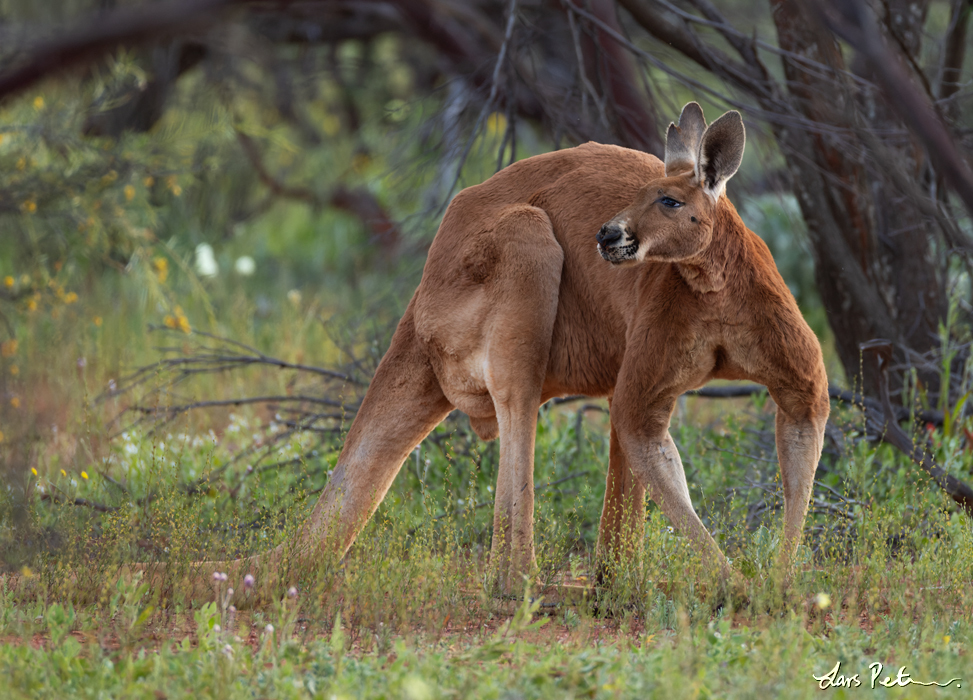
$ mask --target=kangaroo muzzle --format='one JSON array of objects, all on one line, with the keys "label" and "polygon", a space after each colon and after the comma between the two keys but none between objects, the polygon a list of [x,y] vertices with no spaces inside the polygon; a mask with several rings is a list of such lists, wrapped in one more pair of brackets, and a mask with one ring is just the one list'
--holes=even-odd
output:
[{"label": "kangaroo muzzle", "polygon": [[633,261],[638,249],[638,242],[632,237],[624,226],[614,221],[611,221],[603,225],[596,236],[597,248],[601,256],[607,261],[616,264]]}]

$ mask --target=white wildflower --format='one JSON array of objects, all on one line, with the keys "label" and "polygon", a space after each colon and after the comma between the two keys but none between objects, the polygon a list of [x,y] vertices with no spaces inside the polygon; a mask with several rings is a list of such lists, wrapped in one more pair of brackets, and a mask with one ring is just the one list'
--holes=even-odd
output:
[{"label": "white wildflower", "polygon": [[203,277],[212,277],[218,274],[219,268],[212,246],[206,243],[202,243],[196,247],[195,254],[195,267],[197,274]]},{"label": "white wildflower", "polygon": [[237,274],[244,276],[249,276],[254,274],[256,266],[253,257],[244,255],[240,257],[235,261],[234,268]]}]

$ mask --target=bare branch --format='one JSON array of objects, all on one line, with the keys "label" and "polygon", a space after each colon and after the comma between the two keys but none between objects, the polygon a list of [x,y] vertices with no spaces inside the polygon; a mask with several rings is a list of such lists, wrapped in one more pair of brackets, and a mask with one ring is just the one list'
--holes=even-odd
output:
[{"label": "bare branch", "polygon": [[137,8],[127,8],[93,18],[84,28],[70,30],[55,38],[40,42],[30,49],[20,65],[0,75],[0,100],[27,89],[45,76],[70,68],[77,68],[123,45],[130,45],[154,41],[179,32],[191,30],[195,32],[214,20],[218,11],[240,0],[180,0],[170,2],[145,4]]},{"label": "bare branch", "polygon": [[[735,60],[723,52],[704,43],[684,24],[678,25],[667,18],[663,11],[670,9],[679,9],[668,5],[650,0],[618,0],[621,4],[643,28],[659,40],[671,46],[706,69],[729,80],[739,87],[757,95],[769,95],[768,90],[771,86],[767,81],[767,76],[761,64],[749,65]],[[580,14],[588,14],[576,6],[571,6]]]},{"label": "bare branch", "polygon": [[[755,51],[756,42],[755,37],[749,39],[735,29],[721,12],[708,0],[689,0],[691,4],[699,10],[707,20],[711,22],[713,27],[734,47],[745,63],[761,70],[765,80],[770,80],[770,77]],[[671,3],[665,2],[667,6],[676,9]]]},{"label": "bare branch", "polygon": [[236,128],[237,138],[244,152],[257,174],[261,182],[275,195],[279,197],[303,201],[316,208],[321,206],[322,202],[316,193],[307,188],[301,187],[291,187],[280,182],[266,169],[257,146],[249,136]]},{"label": "bare branch", "polygon": [[874,17],[862,0],[834,0],[835,13],[826,13],[814,5],[818,16],[834,33],[847,41],[865,56],[874,73],[890,106],[924,145],[937,170],[941,172],[966,205],[967,210],[973,215],[973,172],[960,155],[955,142],[929,100],[916,88],[898,56],[889,50],[876,24]]}]

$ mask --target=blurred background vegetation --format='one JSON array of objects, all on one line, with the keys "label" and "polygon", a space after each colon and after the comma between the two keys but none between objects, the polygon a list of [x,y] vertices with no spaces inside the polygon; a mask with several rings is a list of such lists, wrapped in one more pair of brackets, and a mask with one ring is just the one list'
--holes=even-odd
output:
[{"label": "blurred background vegetation", "polygon": [[[882,336],[895,348],[890,383],[899,421],[959,481],[969,481],[970,217],[961,189],[906,116],[891,106],[870,53],[833,33],[857,25],[843,7],[794,2],[496,1],[127,2],[119,0],[0,0],[0,376],[0,455],[4,470],[4,562],[15,569],[47,550],[64,551],[72,527],[104,544],[125,529],[125,556],[165,556],[178,534],[158,499],[171,498],[199,515],[192,548],[239,552],[269,522],[283,528],[283,514],[315,500],[358,401],[420,277],[426,250],[449,198],[510,162],[591,139],[662,153],[664,128],[688,100],[699,100],[711,120],[730,107],[742,110],[749,134],[746,159],[728,191],[746,223],[764,239],[824,347],[833,382],[875,398],[882,376],[858,344]],[[769,401],[759,395],[726,403],[692,396],[680,404],[673,430],[707,523],[732,545],[734,528],[756,533],[780,509]],[[882,440],[884,422],[849,408],[836,410],[816,493],[815,549],[837,545],[872,503],[892,508],[917,529],[929,507],[942,514],[973,506],[917,486],[926,477]],[[884,43],[942,123],[961,159],[970,153],[972,134],[966,0],[906,2],[875,2],[867,15]],[[542,408],[537,467],[549,523],[581,551],[593,545],[607,459],[607,417],[604,403],[578,401]],[[478,442],[461,415],[454,415],[408,460],[384,508],[402,507],[417,522],[460,516],[469,526],[463,541],[486,543],[497,446]],[[72,557],[91,554],[86,535]]]}]

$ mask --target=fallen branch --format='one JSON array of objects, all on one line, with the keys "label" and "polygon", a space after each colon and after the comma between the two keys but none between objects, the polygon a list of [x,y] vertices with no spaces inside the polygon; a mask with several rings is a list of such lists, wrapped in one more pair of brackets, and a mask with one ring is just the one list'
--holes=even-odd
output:
[{"label": "fallen branch", "polygon": [[884,340],[873,340],[861,345],[863,352],[874,352],[877,357],[879,372],[879,389],[883,410],[883,421],[879,427],[879,432],[883,440],[904,453],[930,475],[934,482],[965,510],[969,516],[973,517],[973,488],[951,475],[936,464],[926,449],[921,449],[898,425],[889,395],[887,370],[892,358],[892,343]]},{"label": "fallen branch", "polygon": [[[766,393],[767,389],[764,385],[750,384],[723,386],[708,386],[687,392],[683,395],[704,398],[740,398]],[[829,384],[829,398],[877,411],[883,411],[883,406],[879,400]],[[939,427],[943,425],[944,419],[942,412],[931,410],[919,410],[914,414],[916,420]],[[572,395],[551,399],[550,404],[559,405],[584,400],[590,398],[583,395]],[[893,414],[898,421],[908,420],[913,415],[908,408],[901,406],[892,406]]]},{"label": "fallen branch", "polygon": [[[316,375],[328,381],[362,388],[368,384],[346,373],[309,365],[289,362],[266,354],[248,345],[226,338],[195,330],[191,337],[197,348],[192,354],[167,357],[153,364],[141,367],[124,377],[95,399],[101,401],[128,393],[149,382],[158,381],[158,385],[138,402],[126,408],[116,417],[115,423],[127,414],[133,413],[140,416],[120,429],[129,430],[150,420],[154,430],[182,415],[196,409],[251,404],[316,404],[340,409],[341,413],[333,416],[352,415],[357,411],[357,402],[344,402],[324,397],[317,397],[305,391],[299,394],[233,398],[172,403],[172,390],[178,384],[196,375],[239,370],[255,366],[266,366]],[[150,326],[150,332],[183,333],[166,327]],[[163,396],[166,402],[151,406],[147,399],[153,395]],[[162,352],[182,351],[181,347],[161,347]]]}]

